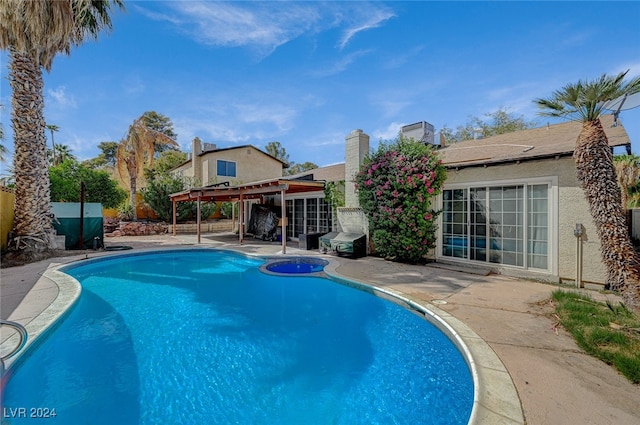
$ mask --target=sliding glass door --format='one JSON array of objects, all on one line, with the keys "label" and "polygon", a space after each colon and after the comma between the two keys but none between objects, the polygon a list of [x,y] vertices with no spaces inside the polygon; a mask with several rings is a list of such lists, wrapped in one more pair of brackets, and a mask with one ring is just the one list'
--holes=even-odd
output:
[{"label": "sliding glass door", "polygon": [[442,256],[521,267],[541,269],[548,269],[549,213],[549,184],[517,184],[509,185],[470,187],[461,189],[443,190]]},{"label": "sliding glass door", "polygon": [[287,229],[287,236],[296,238],[302,233],[330,232],[332,228],[333,214],[331,205],[326,202],[324,198],[298,198],[286,200],[286,209],[289,225]]}]

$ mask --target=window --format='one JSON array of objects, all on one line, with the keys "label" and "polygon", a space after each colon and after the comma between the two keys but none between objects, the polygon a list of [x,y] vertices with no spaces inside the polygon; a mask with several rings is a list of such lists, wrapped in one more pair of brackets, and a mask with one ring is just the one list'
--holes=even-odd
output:
[{"label": "window", "polygon": [[329,232],[332,228],[333,213],[331,205],[326,202],[324,198],[299,198],[295,199],[290,199],[286,200],[286,212],[289,224],[287,231],[289,237],[298,237],[300,233],[321,232]]},{"label": "window", "polygon": [[231,161],[217,160],[217,175],[220,176],[236,177],[236,163]]},{"label": "window", "polygon": [[549,232],[549,184],[516,184],[443,190],[442,256],[521,267],[547,270],[549,266],[548,252]]}]

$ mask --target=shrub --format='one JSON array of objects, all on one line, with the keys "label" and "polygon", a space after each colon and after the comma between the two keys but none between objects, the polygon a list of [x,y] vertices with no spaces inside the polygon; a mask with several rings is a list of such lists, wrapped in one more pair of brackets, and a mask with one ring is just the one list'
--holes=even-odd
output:
[{"label": "shrub", "polygon": [[[161,221],[171,222],[173,218],[173,204],[168,195],[186,190],[188,186],[182,178],[169,175],[157,176],[149,181],[146,188],[140,190],[144,201],[153,211]],[[184,221],[195,216],[197,212],[197,202],[179,202],[177,205],[176,217],[178,221]],[[206,219],[216,211],[217,205],[213,202],[209,203],[201,203],[201,218]]]},{"label": "shrub", "polygon": [[85,202],[92,202],[101,203],[104,208],[112,208],[116,207],[127,198],[127,193],[122,188],[118,187],[117,182],[111,178],[106,171],[92,169],[71,159],[68,159],[57,165],[49,168],[51,202],[80,202],[81,194],[81,182],[85,182]]},{"label": "shrub", "polygon": [[237,203],[227,202],[223,202],[220,207],[221,209],[221,214],[223,217],[228,219],[233,217],[233,210],[235,207],[235,215],[237,218],[238,214],[238,205]]},{"label": "shrub", "polygon": [[369,219],[370,234],[377,253],[382,257],[396,261],[413,263],[422,261],[429,250],[435,247],[437,229],[435,221],[439,212],[431,208],[433,198],[439,194],[447,174],[434,148],[410,139],[400,137],[390,144],[380,143],[377,151],[365,157],[363,166],[355,178],[359,202]]},{"label": "shrub", "polygon": [[117,212],[117,218],[122,221],[129,221],[133,220],[134,214],[133,206],[128,202],[124,202],[119,205]]}]

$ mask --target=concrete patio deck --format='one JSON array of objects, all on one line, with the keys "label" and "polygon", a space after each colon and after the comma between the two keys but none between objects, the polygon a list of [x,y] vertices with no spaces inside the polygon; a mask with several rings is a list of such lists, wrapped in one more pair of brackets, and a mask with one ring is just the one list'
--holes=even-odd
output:
[{"label": "concrete patio deck", "polygon": [[[516,389],[525,423],[532,425],[562,424],[633,425],[640,423],[640,386],[631,384],[611,367],[581,351],[564,330],[555,328],[550,306],[546,301],[557,286],[503,276],[466,273],[437,265],[415,266],[392,263],[373,257],[354,259],[332,257],[333,272],[348,279],[367,283],[425,305],[462,322],[485,341],[505,366]],[[0,318],[19,322],[26,325],[51,305],[58,295],[58,286],[44,274],[50,266],[112,253],[92,251],[1,270],[0,295]],[[203,236],[201,245],[197,245],[195,235],[128,237],[106,239],[107,245],[128,245],[137,250],[196,246],[227,248],[258,255],[275,255],[281,250],[280,244],[248,239],[241,247],[231,234],[209,234]],[[483,418],[483,423],[518,423],[518,419],[503,413]],[[312,251],[302,251],[289,246],[286,254],[319,255]],[[595,298],[605,299],[603,294],[588,291]]]}]

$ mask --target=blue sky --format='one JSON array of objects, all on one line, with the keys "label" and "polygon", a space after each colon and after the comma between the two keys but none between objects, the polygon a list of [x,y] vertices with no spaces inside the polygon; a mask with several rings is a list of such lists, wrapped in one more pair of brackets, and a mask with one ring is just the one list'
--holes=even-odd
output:
[{"label": "blue sky", "polygon": [[[270,141],[279,141],[294,162],[311,161],[321,166],[344,161],[344,138],[352,129],[360,128],[370,135],[373,147],[380,139],[394,139],[402,125],[426,120],[438,129],[465,124],[470,116],[482,117],[501,108],[543,125],[550,120],[537,116],[533,98],[548,96],[566,84],[630,69],[629,76],[640,76],[640,2],[299,2],[127,1],[125,12],[115,12],[112,32],[56,58],[50,73],[45,73],[45,120],[60,127],[54,141],[68,145],[80,160],[97,156],[100,141],[121,141],[132,122],[146,111],[156,111],[171,118],[182,149],[188,151],[194,136],[223,148],[248,143],[263,149]],[[5,146],[13,150],[10,115],[10,90],[7,78],[7,54],[3,51],[0,57],[0,101],[4,106],[1,119],[6,135]],[[640,155],[640,107],[622,112],[621,119],[631,137],[633,152]]]}]

